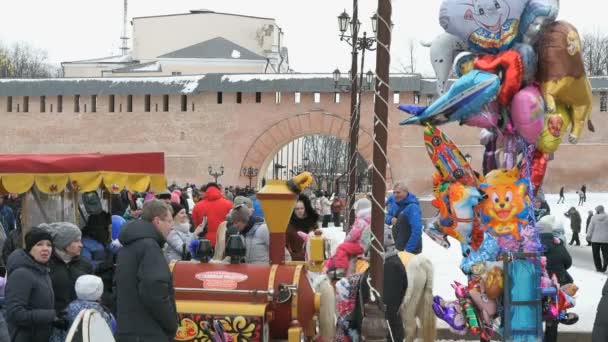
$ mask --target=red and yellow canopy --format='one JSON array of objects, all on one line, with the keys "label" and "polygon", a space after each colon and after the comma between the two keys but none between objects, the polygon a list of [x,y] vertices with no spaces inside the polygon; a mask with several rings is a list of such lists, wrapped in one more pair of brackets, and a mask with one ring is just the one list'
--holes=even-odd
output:
[{"label": "red and yellow canopy", "polygon": [[104,154],[99,153],[89,154],[57,154],[37,155],[33,154],[11,155],[0,155],[0,192],[17,193],[23,193],[29,191],[34,184],[42,193],[53,194],[62,192],[69,182],[73,188],[81,192],[93,191],[103,185],[110,191],[119,191],[126,187],[129,191],[140,192],[150,190],[154,192],[160,192],[166,190],[166,180],[164,174],[164,153]]}]

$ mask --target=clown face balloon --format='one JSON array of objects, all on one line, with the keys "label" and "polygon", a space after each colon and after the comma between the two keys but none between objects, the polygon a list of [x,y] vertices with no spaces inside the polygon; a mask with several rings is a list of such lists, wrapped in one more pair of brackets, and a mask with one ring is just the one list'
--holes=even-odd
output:
[{"label": "clown face balloon", "polygon": [[520,37],[519,28],[520,18],[529,0],[444,0],[440,9],[440,24],[447,32],[455,35],[466,41],[469,45],[470,49],[485,53],[497,53],[511,47]]}]

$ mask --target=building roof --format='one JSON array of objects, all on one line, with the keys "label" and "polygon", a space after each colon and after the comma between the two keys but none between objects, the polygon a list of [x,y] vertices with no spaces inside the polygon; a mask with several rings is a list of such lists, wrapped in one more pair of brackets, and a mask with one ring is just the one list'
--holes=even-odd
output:
[{"label": "building roof", "polygon": [[181,13],[161,15],[135,17],[131,18],[134,20],[139,19],[155,18],[162,17],[178,16],[191,15],[215,14],[219,15],[234,16],[242,17],[247,18],[261,19],[270,20],[275,20],[274,18],[262,17],[253,16],[247,15],[235,14],[231,13],[217,12],[211,10],[205,9],[199,9],[195,10],[190,10],[190,13]]},{"label": "building roof", "polygon": [[102,64],[106,63],[111,64],[121,64],[130,63],[134,62],[130,55],[122,55],[118,56],[113,56],[105,57],[94,59],[74,61],[62,62],[62,64]]},{"label": "building roof", "polygon": [[211,39],[159,56],[158,58],[192,58],[215,59],[230,59],[253,60],[266,60],[266,58],[233,42],[222,37],[216,37]]},{"label": "building roof", "polygon": [[[188,76],[134,77],[82,78],[34,79],[0,79],[0,96],[33,96],[113,94],[119,95],[124,94],[142,95],[147,94],[155,95],[168,94],[194,94],[202,92],[303,92],[337,92],[331,72],[323,74],[212,74]],[[392,91],[409,92],[414,91],[429,95],[435,95],[435,85],[433,79],[424,79],[418,74],[391,74],[390,83]],[[590,80],[594,91],[608,91],[608,77],[591,77]],[[339,84],[345,84],[349,81],[344,77]]]},{"label": "building roof", "polygon": [[162,72],[162,68],[161,64],[157,61],[150,62],[142,63],[131,65],[125,67],[112,70],[112,73],[119,73],[142,72]]}]

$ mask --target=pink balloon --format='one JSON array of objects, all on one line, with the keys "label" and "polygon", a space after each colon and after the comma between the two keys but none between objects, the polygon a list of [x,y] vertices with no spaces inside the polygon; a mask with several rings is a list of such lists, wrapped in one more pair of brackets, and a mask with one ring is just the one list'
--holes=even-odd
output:
[{"label": "pink balloon", "polygon": [[499,118],[498,108],[498,104],[496,101],[492,101],[485,105],[482,111],[467,118],[463,123],[469,126],[481,128],[490,128],[497,127]]},{"label": "pink balloon", "polygon": [[511,119],[516,130],[524,139],[527,143],[532,144],[536,142],[543,128],[544,122],[545,107],[543,98],[537,85],[533,84],[522,89],[513,97],[511,104]]}]

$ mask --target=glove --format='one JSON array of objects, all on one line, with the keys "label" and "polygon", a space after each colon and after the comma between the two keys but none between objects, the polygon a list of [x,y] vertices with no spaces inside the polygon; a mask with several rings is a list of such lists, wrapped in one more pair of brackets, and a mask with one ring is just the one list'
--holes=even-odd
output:
[{"label": "glove", "polygon": [[60,313],[60,316],[57,316],[52,323],[53,327],[54,327],[60,330],[68,330],[70,326],[69,321],[65,315],[61,315]]}]

